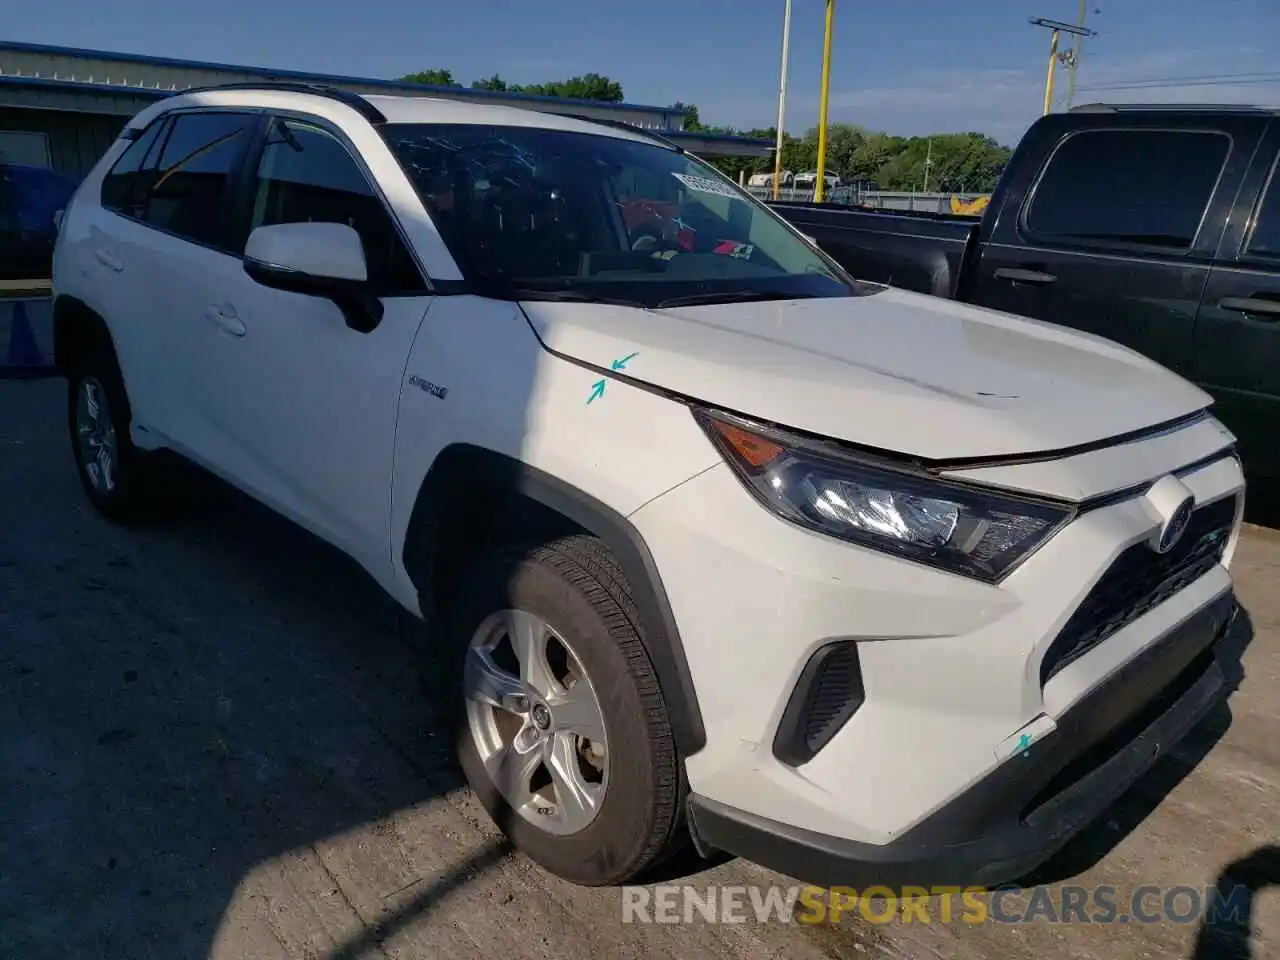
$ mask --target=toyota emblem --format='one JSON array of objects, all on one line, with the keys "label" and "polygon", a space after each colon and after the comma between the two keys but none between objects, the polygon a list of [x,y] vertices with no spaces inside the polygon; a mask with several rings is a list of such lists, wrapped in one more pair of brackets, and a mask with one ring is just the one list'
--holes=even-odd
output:
[{"label": "toyota emblem", "polygon": [[1156,551],[1161,554],[1167,553],[1180,541],[1190,523],[1191,517],[1194,510],[1194,500],[1193,496],[1186,496],[1169,516],[1162,527],[1156,546]]}]

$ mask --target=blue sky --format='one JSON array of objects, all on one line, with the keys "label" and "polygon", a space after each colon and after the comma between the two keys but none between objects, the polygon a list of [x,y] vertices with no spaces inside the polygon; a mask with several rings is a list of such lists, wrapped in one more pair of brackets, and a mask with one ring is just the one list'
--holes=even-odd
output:
[{"label": "blue sky", "polygon": [[[654,104],[696,102],[705,121],[746,127],[772,125],[776,117],[783,0],[643,0],[624,3],[575,0],[270,0],[222,0],[218,3],[129,0],[89,5],[82,0],[7,3],[5,34],[8,39],[305,70],[391,78],[422,68],[446,67],[463,83],[496,72],[514,82],[537,82],[596,70],[622,82],[629,101]],[[1026,22],[1030,15],[1075,21],[1078,0],[892,0],[837,0],[831,85],[831,119],[906,134],[978,129],[1012,144],[1039,113],[1049,36]],[[1090,99],[1261,102],[1280,103],[1280,69],[1274,65],[1275,42],[1280,39],[1280,4],[1275,0],[1090,0],[1088,22],[1101,36],[1086,42],[1080,68],[1078,102]],[[792,42],[786,127],[796,133],[817,123],[823,20],[823,0],[793,0]],[[1117,83],[1214,78],[1194,86],[1117,89]],[[1248,73],[1269,82],[1244,84],[1235,79]],[[1065,93],[1065,72],[1060,71],[1058,90]]]}]

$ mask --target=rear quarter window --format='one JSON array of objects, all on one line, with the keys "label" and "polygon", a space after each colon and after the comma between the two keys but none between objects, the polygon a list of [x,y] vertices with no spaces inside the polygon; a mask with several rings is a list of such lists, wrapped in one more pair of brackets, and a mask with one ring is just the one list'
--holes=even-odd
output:
[{"label": "rear quarter window", "polygon": [[169,118],[161,117],[151,123],[119,156],[102,181],[100,199],[102,207],[133,216],[140,214],[142,194],[140,175],[148,155],[154,153],[153,148],[159,135]]},{"label": "rear quarter window", "polygon": [[1266,187],[1257,213],[1247,247],[1247,253],[1252,256],[1270,259],[1280,259],[1280,156],[1273,163]]},{"label": "rear quarter window", "polygon": [[1128,130],[1086,130],[1071,134],[1055,149],[1035,186],[1024,215],[1023,231],[1030,236],[1050,241],[1134,245],[1177,251],[1190,250],[1233,143],[1228,135],[1216,131]]}]

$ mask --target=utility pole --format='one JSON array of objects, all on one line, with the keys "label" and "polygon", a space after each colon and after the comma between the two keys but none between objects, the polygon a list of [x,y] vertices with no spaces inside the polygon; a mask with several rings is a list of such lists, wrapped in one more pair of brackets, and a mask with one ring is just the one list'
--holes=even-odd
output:
[{"label": "utility pole", "polygon": [[929,138],[927,146],[927,153],[924,166],[924,179],[921,192],[928,193],[929,176],[932,162],[932,138]]},{"label": "utility pole", "polygon": [[[1066,109],[1070,110],[1073,105],[1076,86],[1077,71],[1081,55],[1083,37],[1077,33],[1074,38],[1073,48],[1070,52],[1068,62],[1069,68],[1068,91],[1066,101]],[[1079,0],[1077,27],[1084,29],[1087,12],[1087,0]]]},{"label": "utility pole", "polygon": [[1028,20],[1033,25],[1051,30],[1051,40],[1043,107],[1043,115],[1051,113],[1056,64],[1061,60],[1066,63],[1071,56],[1070,52],[1058,52],[1060,36],[1064,32],[1079,38],[1096,36],[1096,32],[1083,27],[1063,22],[1033,17]]},{"label": "utility pole", "polygon": [[773,184],[773,200],[778,201],[780,194],[780,186],[784,140],[784,124],[789,52],[789,38],[792,4],[791,0],[785,0],[785,4],[781,62],[781,71]]},{"label": "utility pole", "polygon": [[815,191],[815,202],[822,202],[825,190],[825,169],[827,138],[827,126],[830,74],[831,49],[835,0],[826,0],[824,47],[822,65],[822,85],[820,102],[819,137]]}]

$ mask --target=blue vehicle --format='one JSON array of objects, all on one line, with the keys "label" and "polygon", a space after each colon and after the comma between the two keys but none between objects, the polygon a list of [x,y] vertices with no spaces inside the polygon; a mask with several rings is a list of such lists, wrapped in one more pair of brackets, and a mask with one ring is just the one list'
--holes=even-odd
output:
[{"label": "blue vehicle", "polygon": [[52,253],[57,230],[55,214],[66,207],[78,185],[78,181],[66,175],[40,167],[6,164],[0,164],[0,279],[46,279],[50,278]]}]

